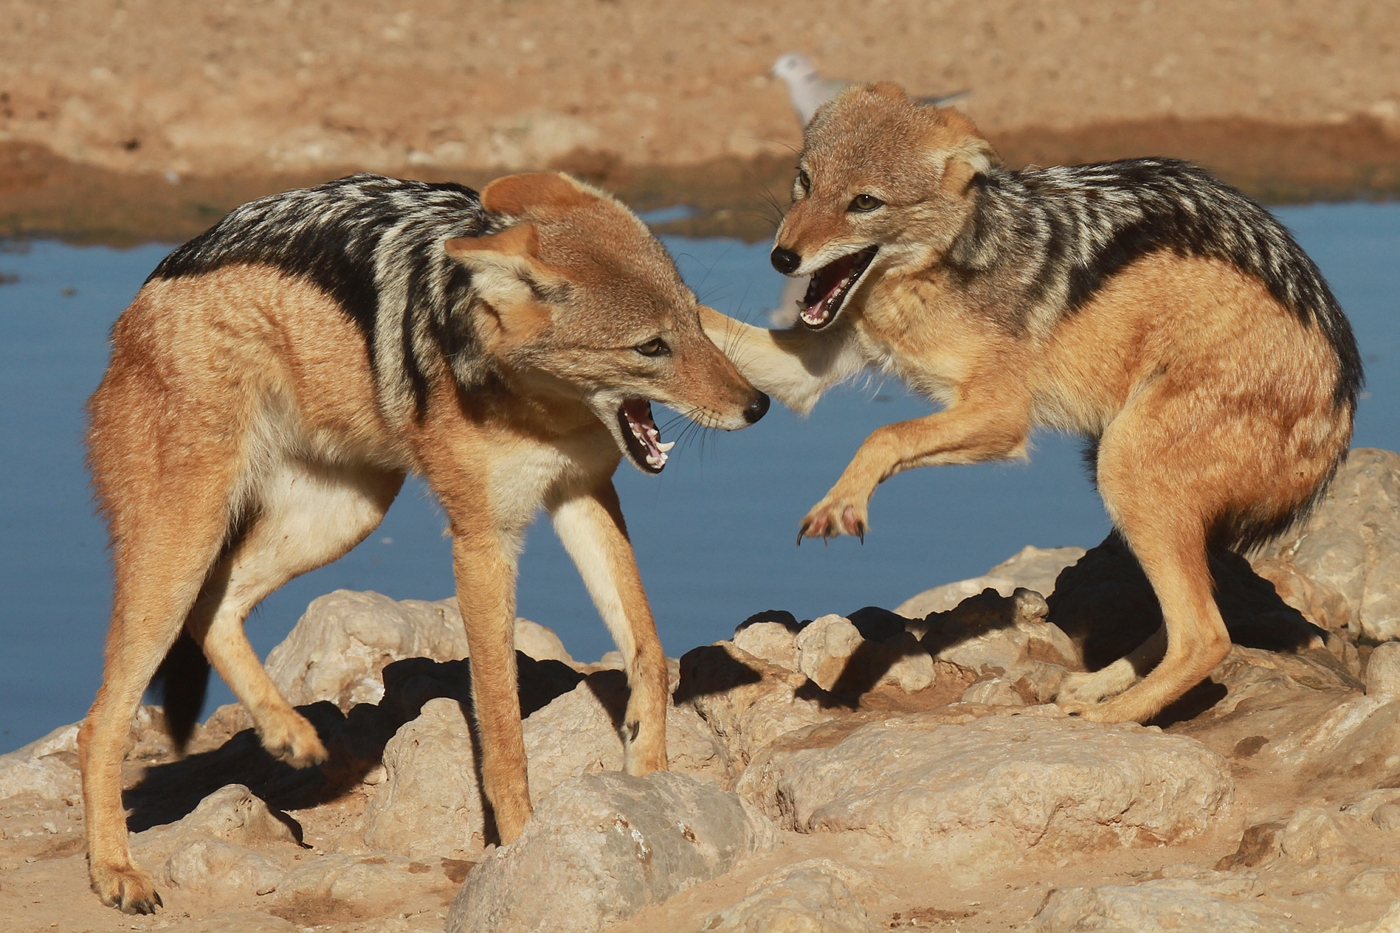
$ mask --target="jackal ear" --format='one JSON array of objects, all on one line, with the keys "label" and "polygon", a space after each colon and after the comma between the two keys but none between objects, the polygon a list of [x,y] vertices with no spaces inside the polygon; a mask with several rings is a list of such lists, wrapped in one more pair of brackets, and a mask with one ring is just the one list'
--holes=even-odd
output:
[{"label": "jackal ear", "polygon": [[533,224],[519,224],[499,233],[481,237],[464,237],[445,241],[446,254],[472,271],[472,289],[481,300],[488,347],[501,341],[516,343],[532,339],[550,322],[550,309],[540,300],[548,275],[537,260],[538,236]]},{"label": "jackal ear", "polygon": [[961,146],[949,153],[944,165],[942,185],[945,192],[961,197],[965,195],[973,181],[979,175],[984,175],[1001,162],[994,148],[985,140],[978,137],[971,137]]},{"label": "jackal ear", "polygon": [[531,212],[562,210],[586,205],[597,199],[597,195],[567,175],[556,172],[512,174],[495,180],[483,189],[480,196],[483,207],[490,212],[516,216]]},{"label": "jackal ear", "polygon": [[519,258],[534,257],[538,250],[538,232],[534,225],[526,223],[514,225],[499,233],[478,237],[464,237],[447,240],[443,245],[448,256],[472,266],[472,259],[486,259],[480,254],[495,254],[500,257],[514,257]]}]

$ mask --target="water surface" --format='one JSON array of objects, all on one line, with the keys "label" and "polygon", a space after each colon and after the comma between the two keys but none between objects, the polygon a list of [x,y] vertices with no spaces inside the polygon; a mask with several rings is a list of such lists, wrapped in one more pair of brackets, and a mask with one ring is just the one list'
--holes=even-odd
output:
[{"label": "water surface", "polygon": [[[806,420],[776,407],[757,427],[732,434],[703,433],[676,449],[664,474],[651,478],[624,464],[616,479],[666,651],[672,655],[732,634],[735,624],[758,610],[780,608],[804,618],[875,604],[889,607],[930,586],[979,574],[1027,544],[1093,546],[1108,530],[1101,506],[1080,467],[1077,441],[1041,433],[1029,463],[918,470],[895,476],[871,500],[872,529],[863,546],[851,538],[794,547],[798,521],[828,489],[865,436],[881,424],[928,414],[933,406],[877,379],[832,392]],[[168,248],[167,244],[119,250],[38,242],[0,251],[0,276],[19,276],[0,288],[0,468],[6,478],[0,504],[0,752],[83,716],[100,681],[102,642],[111,597],[104,528],[92,511],[82,458],[83,404],[106,367],[108,328]],[[1368,392],[1358,413],[1357,446],[1400,447],[1400,337],[1395,304],[1400,291],[1400,205],[1346,204],[1283,209],[1278,212],[1322,268],[1354,324],[1367,367]],[[261,656],[282,639],[311,598],[337,588],[374,589],[397,598],[441,599],[454,592],[443,517],[420,482],[412,481],[374,534],[344,559],[290,583],[267,600],[247,623],[248,634]],[[519,612],[556,630],[575,657],[594,660],[613,645],[547,521],[532,528],[520,570]],[[683,273],[707,304],[755,322],[775,303],[783,281],[766,264],[767,247],[731,241],[670,239]],[[229,691],[215,679],[210,704],[231,701]]]}]

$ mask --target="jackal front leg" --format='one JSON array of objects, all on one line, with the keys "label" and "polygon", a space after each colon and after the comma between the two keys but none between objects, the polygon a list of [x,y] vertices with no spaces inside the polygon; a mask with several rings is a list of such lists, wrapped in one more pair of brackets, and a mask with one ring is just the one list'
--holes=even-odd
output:
[{"label": "jackal front leg", "polygon": [[980,398],[968,398],[949,409],[923,418],[882,426],[869,436],[828,494],[810,510],[800,525],[799,538],[829,538],[847,534],[863,538],[869,528],[868,503],[878,485],[896,473],[921,466],[970,463],[1023,456],[1029,428],[1029,402],[1018,393],[988,394]]},{"label": "jackal front leg", "polygon": [[629,774],[640,775],[668,768],[665,728],[668,692],[668,674],[665,659],[628,537],[612,480],[604,480],[594,490],[565,498],[551,509],[557,534],[575,563],[624,660],[631,694],[621,727],[625,751],[625,768]]}]

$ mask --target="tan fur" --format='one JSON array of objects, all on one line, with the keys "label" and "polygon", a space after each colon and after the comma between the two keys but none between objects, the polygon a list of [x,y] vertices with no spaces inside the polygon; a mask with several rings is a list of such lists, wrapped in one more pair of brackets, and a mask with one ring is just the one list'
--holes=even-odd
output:
[{"label": "tan fur", "polygon": [[[1159,252],[1127,265],[1083,307],[1066,316],[1033,315],[1023,330],[1002,324],[995,301],[973,303],[939,260],[969,212],[964,200],[969,179],[994,156],[966,119],[951,112],[903,105],[899,121],[888,117],[878,98],[892,93],[884,86],[850,91],[834,105],[846,108],[809,132],[796,199],[776,238],[776,246],[802,257],[802,275],[870,242],[881,244],[877,262],[826,330],[765,331],[706,310],[705,327],[754,383],[798,411],[808,411],[824,390],[869,365],[890,371],[947,408],[928,417],[878,428],[865,442],[830,491],[802,520],[801,536],[862,535],[868,530],[868,501],[878,484],[906,468],[1023,457],[1031,429],[1038,425],[1101,437],[1097,467],[1105,506],[1139,558],[1162,603],[1166,629],[1129,660],[1139,671],[1162,659],[1142,683],[1123,665],[1071,679],[1060,701],[1099,721],[1147,720],[1209,674],[1231,644],[1215,603],[1206,561],[1207,527],[1216,517],[1233,512],[1265,518],[1290,512],[1324,483],[1350,439],[1350,415],[1332,400],[1339,364],[1324,335],[1281,306],[1262,283],[1224,262]],[[872,189],[890,208],[875,215],[848,210],[854,196]]]},{"label": "tan fur", "polygon": [[[91,401],[90,460],[98,496],[112,531],[116,590],[102,687],[80,733],[91,878],[102,901],[130,912],[150,912],[159,901],[150,875],[131,860],[121,798],[121,768],[131,717],[166,651],[185,626],[249,711],[265,747],[297,768],[324,761],[328,754],[315,729],[282,698],[245,639],[242,621],[259,601],[292,577],[342,556],[376,527],[409,471],[423,472],[450,519],[459,602],[470,647],[484,786],[503,843],[517,838],[530,813],[513,644],[516,560],[525,528],[542,505],[548,508],[622,652],[632,691],[626,715],[626,768],[633,775],[666,768],[666,666],[610,477],[623,454],[596,407],[598,397],[647,398],[676,404],[712,427],[741,428],[757,394],[703,333],[695,301],[644,226],[612,199],[559,175],[504,178],[486,189],[484,200],[521,218],[520,224],[496,236],[451,243],[451,253],[474,267],[486,305],[475,324],[504,378],[501,386],[464,392],[440,360],[423,418],[392,423],[378,404],[364,338],[327,293],[263,266],[236,266],[194,277],[151,281],[114,327],[111,367]],[[538,281],[572,286],[564,305],[544,305],[510,275],[524,268]],[[632,347],[661,335],[673,349],[668,361],[644,361]]]}]

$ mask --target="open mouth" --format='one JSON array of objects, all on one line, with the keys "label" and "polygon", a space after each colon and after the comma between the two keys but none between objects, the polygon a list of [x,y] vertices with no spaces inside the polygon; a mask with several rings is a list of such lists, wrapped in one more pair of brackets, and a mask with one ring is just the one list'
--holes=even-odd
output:
[{"label": "open mouth", "polygon": [[806,295],[801,302],[799,316],[803,323],[816,330],[824,327],[834,319],[848,296],[861,279],[879,249],[876,245],[842,256],[813,273]]},{"label": "open mouth", "polygon": [[618,418],[629,454],[638,467],[649,473],[660,473],[669,458],[667,452],[674,447],[674,442],[662,443],[660,433],[653,419],[650,402],[645,399],[629,399],[623,403],[618,412]]}]

